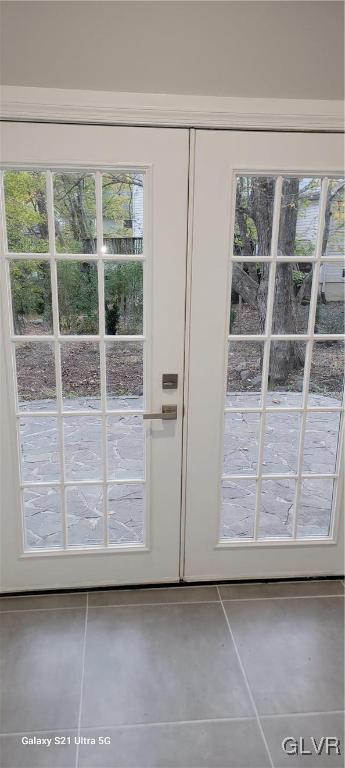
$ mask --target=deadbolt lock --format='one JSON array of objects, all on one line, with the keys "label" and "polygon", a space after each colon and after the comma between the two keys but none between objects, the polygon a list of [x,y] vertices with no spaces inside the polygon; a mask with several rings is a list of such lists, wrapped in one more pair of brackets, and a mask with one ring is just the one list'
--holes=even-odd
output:
[{"label": "deadbolt lock", "polygon": [[166,373],[162,375],[162,389],[165,390],[176,390],[178,386],[178,374],[168,374]]}]

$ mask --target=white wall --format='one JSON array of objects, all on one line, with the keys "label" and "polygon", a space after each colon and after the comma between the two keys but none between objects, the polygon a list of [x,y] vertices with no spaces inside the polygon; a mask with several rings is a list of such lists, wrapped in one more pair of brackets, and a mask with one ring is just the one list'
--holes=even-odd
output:
[{"label": "white wall", "polygon": [[2,2],[2,55],[1,80],[3,84],[33,86],[143,92],[263,97],[343,99],[343,3],[330,1],[232,2],[64,2],[28,2]]}]

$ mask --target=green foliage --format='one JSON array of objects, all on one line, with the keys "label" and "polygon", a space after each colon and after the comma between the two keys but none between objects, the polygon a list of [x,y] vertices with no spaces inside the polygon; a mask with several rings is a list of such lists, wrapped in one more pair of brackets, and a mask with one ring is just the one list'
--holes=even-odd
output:
[{"label": "green foliage", "polygon": [[4,177],[5,203],[8,245],[9,250],[15,252],[30,252],[39,253],[48,251],[48,238],[47,215],[45,199],[45,176],[42,172],[30,171],[14,171],[10,170],[5,172]]},{"label": "green foliage", "polygon": [[15,332],[20,333],[23,325],[24,319],[33,316],[49,319],[51,303],[50,294],[50,270],[48,262],[23,260],[11,262],[10,267],[12,302],[14,317]]},{"label": "green foliage", "polygon": [[60,324],[61,330],[67,333],[80,333],[84,334],[91,333],[98,334],[98,302],[97,279],[97,265],[86,262],[60,261],[58,265],[58,291]]},{"label": "green foliage", "polygon": [[301,271],[297,268],[292,270],[292,277],[294,286],[297,291],[301,286],[306,276],[306,273]]},{"label": "green foliage", "polygon": [[[25,253],[49,252],[46,202],[45,174],[38,171],[6,171],[4,177],[7,230],[9,251]],[[54,207],[56,248],[59,253],[94,253],[96,248],[95,231],[96,210],[95,195],[95,176],[90,173],[67,173],[54,173]],[[98,333],[98,288],[96,263],[69,261],[57,262],[60,329],[66,333]],[[142,264],[134,261],[105,265],[105,304],[107,333],[123,332],[142,333],[143,282],[142,277]],[[24,321],[39,319],[44,322],[51,314],[50,266],[48,262],[25,260],[12,261],[10,266],[13,310],[16,332],[22,333]],[[142,177],[128,174],[109,174],[103,174],[103,217],[111,237],[132,237],[133,229],[124,225],[133,219],[133,184],[142,185]]]},{"label": "green foliage", "polygon": [[295,244],[295,256],[306,257],[313,256],[314,252],[314,245],[311,241],[301,240],[296,237]]},{"label": "green foliage", "polygon": [[[106,314],[108,312],[109,322],[116,322],[116,328],[120,327],[119,333],[121,328],[133,334],[142,332],[143,292],[143,270],[141,262],[134,261],[128,262],[105,265],[105,300]],[[111,312],[116,306],[117,317],[113,316],[111,321]]]}]

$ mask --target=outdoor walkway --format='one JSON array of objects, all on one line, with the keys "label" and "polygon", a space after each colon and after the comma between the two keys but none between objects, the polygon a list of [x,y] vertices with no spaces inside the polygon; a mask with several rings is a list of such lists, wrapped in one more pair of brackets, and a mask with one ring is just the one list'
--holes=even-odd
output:
[{"label": "outdoor walkway", "polygon": [[[65,463],[65,478],[76,483],[67,492],[67,508],[70,544],[101,544],[103,536],[101,442],[101,418],[92,412],[99,407],[99,401],[89,398],[70,400],[70,409],[85,409],[85,417],[69,416],[64,418]],[[143,539],[144,499],[144,424],[141,416],[126,415],[125,410],[142,408],[141,398],[114,398],[108,407],[125,409],[123,416],[108,416],[108,479],[123,481],[109,487],[108,502],[110,526],[110,542],[115,543],[140,543]],[[253,413],[233,413],[225,416],[224,475],[243,475],[243,479],[223,481],[222,536],[246,538],[252,535],[256,492],[255,481],[246,477],[257,472],[258,444],[260,415]],[[60,476],[57,419],[51,416],[25,417],[25,411],[32,407],[31,402],[22,405],[21,434],[24,482],[50,482],[58,480]],[[263,474],[296,473],[301,415],[290,413],[267,413],[264,446]],[[61,517],[59,507],[59,495],[54,488],[39,488],[25,490],[25,511],[28,546],[39,547],[61,544]],[[339,413],[315,413],[307,415],[303,472],[331,473],[335,471],[339,424]],[[262,506],[260,518],[260,536],[291,536],[292,515],[295,486],[294,479],[268,479],[262,481]],[[333,488],[332,479],[303,481],[300,505],[298,536],[328,535]],[[286,407],[300,405],[300,395],[295,393],[283,394],[271,393],[269,404]],[[258,393],[239,393],[228,398],[228,406],[258,405]],[[312,394],[310,405],[328,406],[339,405],[339,401],[333,398]],[[35,409],[43,412],[53,407],[50,400],[35,402]],[[94,485],[78,486],[80,480],[94,480]],[[133,485],[123,482],[129,479],[139,481]]]}]

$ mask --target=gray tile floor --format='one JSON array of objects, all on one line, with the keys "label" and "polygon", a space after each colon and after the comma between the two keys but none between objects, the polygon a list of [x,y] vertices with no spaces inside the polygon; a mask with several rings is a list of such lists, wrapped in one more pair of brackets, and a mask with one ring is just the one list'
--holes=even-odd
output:
[{"label": "gray tile floor", "polygon": [[[270,584],[256,584],[103,591],[92,593],[10,598],[0,598],[2,667],[1,768],[256,768],[278,768],[290,765],[325,768],[344,765],[344,706],[343,583],[339,580]],[[317,741],[326,736],[340,738],[342,754],[297,756],[285,754],[281,745],[284,737],[305,738],[305,749],[311,750],[311,736]],[[21,740],[34,737],[45,740],[42,744],[23,744]]]}]

